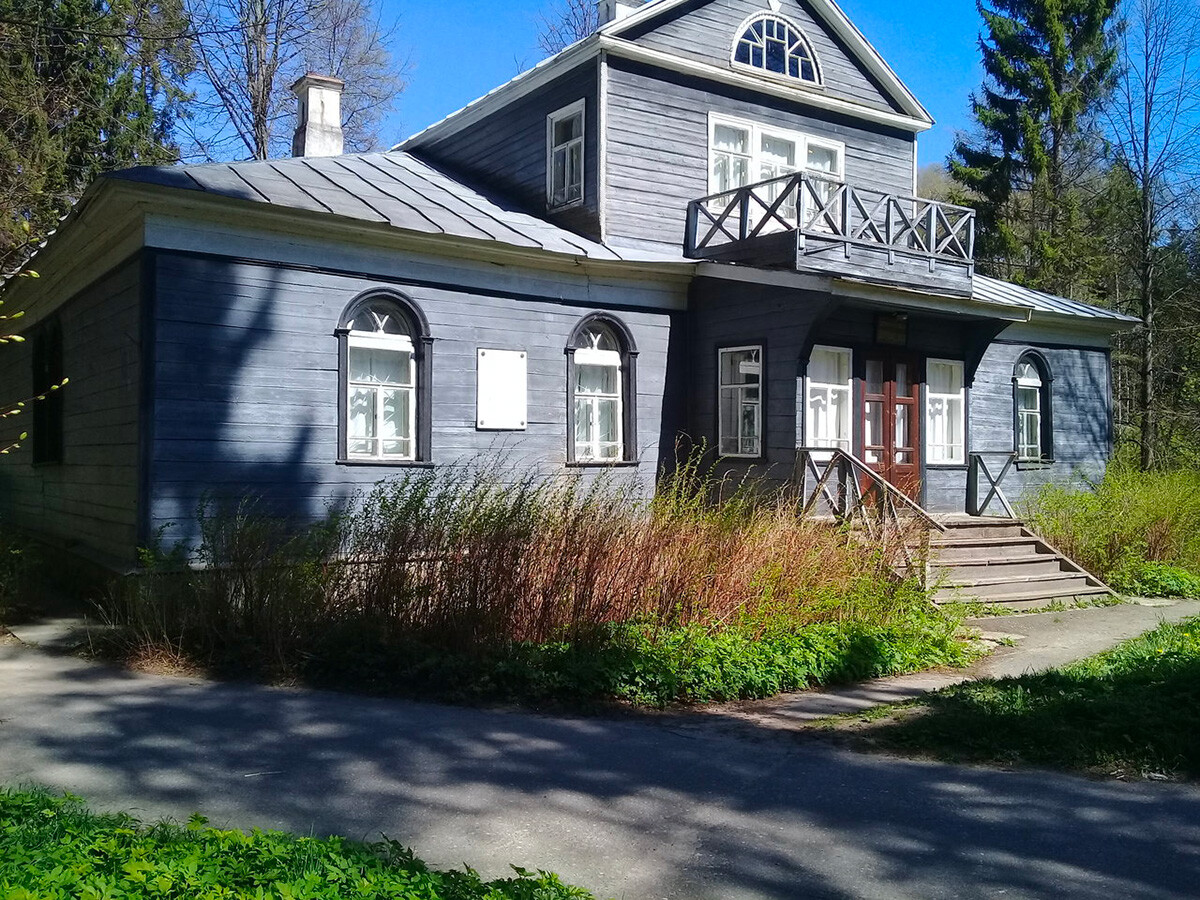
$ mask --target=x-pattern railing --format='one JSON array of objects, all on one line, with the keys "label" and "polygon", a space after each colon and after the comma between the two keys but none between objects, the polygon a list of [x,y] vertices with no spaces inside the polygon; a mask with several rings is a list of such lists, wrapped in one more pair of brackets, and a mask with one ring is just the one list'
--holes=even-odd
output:
[{"label": "x-pattern railing", "polygon": [[[1010,451],[999,451],[991,453],[976,452],[970,453],[968,476],[968,495],[967,512],[974,516],[985,516],[993,501],[998,502],[1007,518],[1016,518],[1015,511],[1001,487],[1003,481],[1017,461],[1017,454]],[[985,458],[989,456],[994,457],[1003,463],[997,474],[993,474]],[[986,485],[987,493],[980,499],[981,490]]]},{"label": "x-pattern railing", "polygon": [[[822,508],[842,523],[859,527],[868,541],[888,557],[897,561],[897,568],[926,582],[930,531],[946,532],[945,527],[897,487],[863,461],[842,449],[802,448],[797,451],[797,478],[804,501],[802,516],[810,516]],[[814,487],[809,490],[810,476]]]},{"label": "x-pattern railing", "polygon": [[873,247],[938,261],[972,265],[974,249],[974,210],[926,199],[902,196],[850,185],[819,174],[800,172],[701,198],[689,204],[686,252],[690,257],[702,257],[725,245],[783,231],[799,231],[802,235],[852,245]]}]

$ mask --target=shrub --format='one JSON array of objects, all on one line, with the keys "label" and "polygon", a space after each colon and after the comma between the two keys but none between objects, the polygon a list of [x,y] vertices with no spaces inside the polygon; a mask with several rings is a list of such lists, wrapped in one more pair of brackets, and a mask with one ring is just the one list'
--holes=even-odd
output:
[{"label": "shrub", "polygon": [[393,840],[363,845],[337,837],[319,839],[274,832],[209,829],[204,818],[194,815],[185,827],[167,823],[147,827],[126,814],[92,815],[76,797],[54,797],[43,791],[0,790],[0,895],[13,900],[54,900],[71,897],[121,897],[130,900],[216,900],[220,898],[339,900],[346,897],[383,900],[585,900],[593,896],[583,889],[567,885],[551,872],[515,869],[515,877],[486,882],[473,870],[437,872]]},{"label": "shrub", "polygon": [[1200,576],[1177,566],[1163,563],[1155,563],[1132,558],[1115,569],[1109,579],[1111,586],[1128,594],[1146,597],[1176,597],[1200,599]]},{"label": "shrub", "polygon": [[1200,471],[1141,472],[1118,460],[1111,465],[1104,479],[1092,491],[1047,485],[1023,509],[1030,524],[1061,550],[1102,579],[1120,581],[1144,563],[1167,564],[1200,576]]},{"label": "shrub", "polygon": [[37,551],[33,544],[17,532],[0,526],[0,616],[2,616],[16,604],[28,597],[32,587],[30,580],[37,563]]},{"label": "shrub", "polygon": [[[245,500],[226,509],[209,502],[200,511],[202,545],[190,561],[180,553],[148,555],[146,573],[108,605],[108,615],[135,642],[170,648],[208,664],[260,665],[276,674],[381,690],[419,689],[443,695],[616,697],[640,702],[758,696],[855,671],[860,638],[878,641],[861,670],[878,675],[899,665],[881,647],[894,640],[910,666],[942,654],[955,623],[933,609],[923,591],[896,578],[887,554],[828,524],[801,520],[793,495],[755,480],[722,481],[691,459],[679,467],[651,501],[638,500],[634,483],[606,475],[556,479],[508,472],[496,466],[414,471],[382,483],[343,512],[298,533]],[[814,662],[817,645],[833,647],[831,664]],[[875,629],[858,636],[851,626]]]}]

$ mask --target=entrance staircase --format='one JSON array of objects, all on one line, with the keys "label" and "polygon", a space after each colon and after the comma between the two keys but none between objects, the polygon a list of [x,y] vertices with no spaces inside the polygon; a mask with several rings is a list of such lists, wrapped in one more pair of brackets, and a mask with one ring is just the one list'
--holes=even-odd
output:
[{"label": "entrance staircase", "polygon": [[[1017,519],[960,515],[935,517],[865,463],[843,450],[800,448],[797,455],[796,482],[804,502],[802,516],[828,516],[853,530],[860,540],[891,555],[897,574],[920,577],[933,592],[934,602],[976,601],[1016,608],[1039,607],[1053,601],[1073,601],[1116,595],[1109,587],[1055,549]],[[1006,510],[1012,510],[999,489],[999,480],[988,475],[992,495],[999,495]]]},{"label": "entrance staircase", "polygon": [[1017,519],[954,517],[938,518],[945,531],[930,533],[928,582],[936,602],[977,601],[1020,608],[1041,605],[1054,601],[1070,601],[1114,595],[1112,590],[1040,538]]}]

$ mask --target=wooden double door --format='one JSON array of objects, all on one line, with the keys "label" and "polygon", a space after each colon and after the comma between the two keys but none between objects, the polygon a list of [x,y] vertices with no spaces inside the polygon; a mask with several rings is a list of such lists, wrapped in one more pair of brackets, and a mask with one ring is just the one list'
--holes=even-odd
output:
[{"label": "wooden double door", "polygon": [[863,355],[861,418],[864,462],[915,500],[919,500],[921,463],[921,358],[886,352],[868,352]]}]

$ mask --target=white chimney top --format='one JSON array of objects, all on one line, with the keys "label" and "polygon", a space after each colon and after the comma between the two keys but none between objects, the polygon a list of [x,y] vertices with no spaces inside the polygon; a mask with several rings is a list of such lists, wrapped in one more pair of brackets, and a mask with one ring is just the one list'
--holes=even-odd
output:
[{"label": "white chimney top", "polygon": [[340,99],[345,85],[343,81],[333,77],[309,73],[297,80],[291,89],[298,99],[298,123],[294,134],[292,152],[295,157],[325,157],[342,155],[344,144],[340,108]]},{"label": "white chimney top", "polygon": [[599,18],[599,25],[604,25],[611,21],[623,19],[644,5],[650,0],[598,0]]}]

